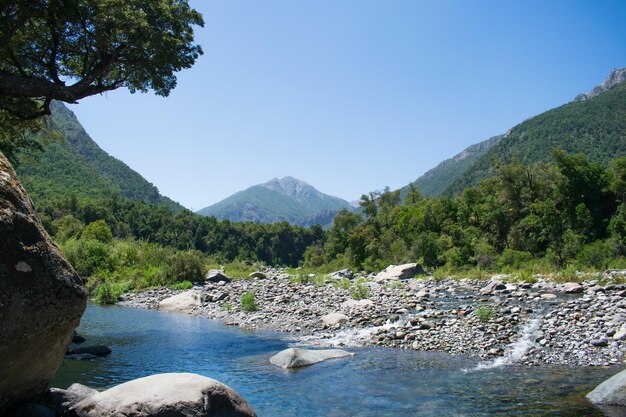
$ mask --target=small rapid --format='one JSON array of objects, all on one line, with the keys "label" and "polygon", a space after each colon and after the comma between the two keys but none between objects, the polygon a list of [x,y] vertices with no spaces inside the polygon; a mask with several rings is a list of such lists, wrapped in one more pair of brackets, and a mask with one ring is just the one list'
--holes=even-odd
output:
[{"label": "small rapid", "polygon": [[525,357],[529,350],[535,346],[535,341],[540,325],[541,319],[537,317],[528,321],[521,329],[519,339],[506,347],[504,355],[492,361],[479,363],[475,368],[469,369],[465,369],[464,372],[491,369],[515,364]]}]

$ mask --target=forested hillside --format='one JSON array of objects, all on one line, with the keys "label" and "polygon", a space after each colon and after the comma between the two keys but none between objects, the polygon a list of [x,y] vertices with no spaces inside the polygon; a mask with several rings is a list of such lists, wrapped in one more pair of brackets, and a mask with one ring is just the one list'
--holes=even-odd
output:
[{"label": "forested hillside", "polygon": [[572,102],[527,120],[516,126],[495,146],[477,160],[475,164],[453,182],[444,193],[448,195],[461,192],[465,188],[476,184],[494,173],[493,166],[515,160],[525,165],[549,161],[552,150],[561,149],[571,153],[583,153],[592,161],[606,165],[611,159],[626,155],[626,83],[620,83],[601,93],[585,100]]},{"label": "forested hillside", "polygon": [[123,198],[154,204],[163,204],[174,210],[182,210],[181,205],[160,194],[157,188],[121,161],[109,155],[98,146],[87,133],[72,112],[62,103],[52,102],[52,127],[63,135],[62,141],[55,141],[45,146],[44,152],[36,153],[34,158],[22,158],[22,162],[17,168],[21,181],[36,203],[47,201],[74,195],[78,198],[99,198],[117,196]]}]

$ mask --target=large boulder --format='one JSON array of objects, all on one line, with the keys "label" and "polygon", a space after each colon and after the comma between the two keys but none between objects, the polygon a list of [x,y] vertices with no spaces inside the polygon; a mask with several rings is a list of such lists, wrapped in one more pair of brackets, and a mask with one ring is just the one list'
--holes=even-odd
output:
[{"label": "large boulder", "polygon": [[0,362],[0,415],[13,406],[42,396],[60,364],[71,339],[73,330],[77,327],[86,305],[86,294],[80,278],[52,242],[37,216],[32,202],[18,180],[15,172],[5,157],[0,152]]},{"label": "large boulder", "polygon": [[200,291],[194,290],[188,290],[165,299],[160,302],[158,306],[158,311],[177,312],[190,312],[193,308],[201,305],[201,295]]},{"label": "large boulder", "polygon": [[244,398],[227,386],[213,379],[195,374],[185,373],[166,373],[149,376],[130,381],[87,397],[74,406],[71,410],[79,417],[120,416],[131,417],[255,417],[256,413]]},{"label": "large boulder", "polygon": [[97,390],[88,387],[77,383],[75,383],[66,389],[50,388],[47,392],[44,400],[44,404],[53,411],[55,415],[59,416],[65,413],[79,402],[88,397],[97,394]]},{"label": "large boulder", "polygon": [[415,263],[407,263],[409,264],[397,265],[391,265],[379,273],[374,277],[374,281],[378,282],[389,281],[402,280],[411,278],[418,274],[424,274],[423,268],[419,265]]},{"label": "large boulder", "polygon": [[626,370],[624,370],[603,382],[587,395],[586,397],[591,403],[602,406],[602,405],[609,406],[621,406],[626,407]]},{"label": "large boulder", "polygon": [[213,269],[208,272],[206,276],[206,281],[216,283],[222,282],[229,283],[233,280],[223,272],[221,270],[217,270]]},{"label": "large boulder", "polygon": [[278,353],[270,358],[270,362],[275,365],[285,369],[294,368],[312,365],[329,359],[341,358],[343,357],[352,356],[355,354],[346,351],[337,349],[317,350],[308,350],[296,348],[289,348]]}]

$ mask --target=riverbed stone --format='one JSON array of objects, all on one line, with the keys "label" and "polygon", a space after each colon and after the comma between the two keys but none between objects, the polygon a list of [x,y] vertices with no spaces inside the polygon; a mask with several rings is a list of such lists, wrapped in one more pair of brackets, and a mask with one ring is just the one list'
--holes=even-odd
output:
[{"label": "riverbed stone", "polygon": [[349,320],[349,318],[347,315],[340,313],[330,313],[321,317],[320,320],[325,324],[332,326],[339,324],[343,324]]},{"label": "riverbed stone", "polygon": [[267,275],[264,273],[260,271],[256,271],[249,274],[250,279],[251,278],[262,279],[267,279]]},{"label": "riverbed stone", "polygon": [[231,388],[213,379],[190,373],[167,373],[149,376],[130,381],[85,398],[73,407],[72,411],[79,417],[124,416],[132,417],[256,417],[256,414],[246,400]]},{"label": "riverbed stone", "polygon": [[50,388],[46,393],[44,400],[44,404],[53,411],[55,415],[60,416],[67,412],[72,407],[82,400],[90,396],[98,393],[98,391],[78,383],[74,383],[66,389],[54,388]]},{"label": "riverbed stone", "polygon": [[206,280],[207,281],[216,283],[221,282],[229,283],[233,280],[222,271],[220,270],[211,270],[207,273]]},{"label": "riverbed stone", "polygon": [[355,355],[353,353],[338,349],[310,350],[295,348],[289,348],[278,353],[270,358],[270,362],[275,365],[285,369],[302,367],[311,365],[330,359],[341,358]]},{"label": "riverbed stone", "polygon": [[565,293],[570,294],[576,294],[583,293],[584,289],[583,286],[578,283],[573,282],[569,282],[564,284],[563,285],[563,289]]},{"label": "riverbed stone", "polygon": [[413,277],[417,274],[423,274],[424,272],[423,268],[415,263],[407,263],[409,264],[395,265],[390,265],[385,269],[379,273],[373,278],[375,282],[391,281],[408,279]]},{"label": "riverbed stone", "polygon": [[78,347],[74,349],[70,349],[67,353],[71,355],[74,354],[88,354],[93,355],[99,357],[107,356],[112,352],[110,348],[106,346],[102,345],[94,345],[90,346],[84,346]]},{"label": "riverbed stone", "polygon": [[195,307],[201,306],[201,293],[196,290],[188,290],[164,299],[158,304],[158,310],[169,312],[189,312]]},{"label": "riverbed stone", "polygon": [[5,157],[0,153],[0,339],[0,415],[16,405],[42,396],[59,366],[71,339],[73,330],[77,327],[86,305],[86,294],[80,278],[61,254],[44,229],[35,211],[33,203],[21,185],[13,169]]},{"label": "riverbed stone", "polygon": [[592,403],[597,405],[618,406],[626,407],[626,370],[624,370],[603,382],[587,395],[586,398]]}]

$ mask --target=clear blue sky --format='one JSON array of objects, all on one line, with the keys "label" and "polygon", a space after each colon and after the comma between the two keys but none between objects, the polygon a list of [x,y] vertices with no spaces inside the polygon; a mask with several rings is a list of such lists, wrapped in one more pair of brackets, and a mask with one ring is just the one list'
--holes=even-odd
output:
[{"label": "clear blue sky", "polygon": [[350,200],[387,185],[393,189],[407,184],[429,169],[468,146],[505,131],[529,117],[565,103],[601,82],[612,68],[626,66],[626,1],[555,1],[418,1],[316,0],[304,1],[196,0],[191,2],[205,17],[206,27],[197,31],[197,40],[206,52],[193,68],[179,74],[178,86],[168,98],[118,91],[84,100],[70,107],[100,146],[154,183],[162,193],[196,211],[246,187],[288,174],[306,181],[320,190]]}]

